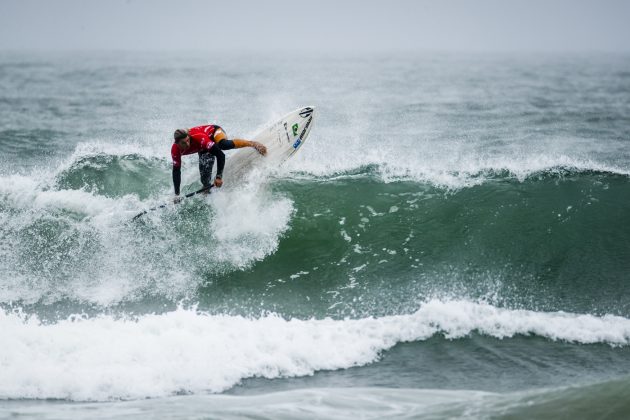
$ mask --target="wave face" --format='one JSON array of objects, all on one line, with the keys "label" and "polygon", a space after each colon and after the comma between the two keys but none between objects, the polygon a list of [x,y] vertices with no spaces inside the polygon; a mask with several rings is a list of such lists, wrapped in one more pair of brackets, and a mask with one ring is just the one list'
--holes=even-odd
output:
[{"label": "wave face", "polygon": [[[351,400],[348,413],[394,416],[402,406],[418,413],[450,413],[450,407],[427,405],[431,399],[453,403],[454,417],[480,406],[477,416],[522,415],[556,403],[543,391],[550,387],[576,412],[585,389],[626,390],[630,347],[630,148],[630,81],[627,76],[628,57],[429,56],[288,61],[260,59],[253,77],[243,57],[235,57],[219,72],[208,62],[194,68],[172,57],[122,56],[111,66],[106,55],[34,56],[6,53],[0,61],[0,144],[6,164],[0,168],[0,401],[0,409],[15,407],[13,400],[53,398],[74,402],[133,400],[100,406],[112,416],[117,409],[144,410],[141,400],[187,394],[190,407],[212,406],[217,400],[262,406],[293,397],[307,402],[316,394],[336,405],[355,389],[364,401],[379,393],[401,403],[384,409],[378,402],[368,412],[352,412],[360,402]],[[268,172],[253,171],[241,179],[226,179],[223,189],[151,212],[132,222],[134,214],[169,200],[172,188],[168,154],[173,128],[210,122],[224,126],[230,136],[251,137],[260,126],[305,103],[314,103],[321,112],[307,144],[284,166]],[[183,190],[199,189],[195,155],[184,161]],[[216,92],[198,103],[177,98],[200,96],[198,92]],[[273,81],[282,79],[291,95],[278,94]],[[273,410],[264,415],[277,418],[285,414]]]},{"label": "wave face", "polygon": [[3,197],[4,281],[0,294],[3,303],[18,301],[29,305],[64,301],[108,307],[138,303],[151,307],[154,303],[175,305],[184,298],[206,310],[251,315],[266,310],[297,316],[355,316],[388,315],[414,310],[421,299],[436,297],[463,297],[526,308],[533,303],[540,309],[629,316],[627,277],[629,271],[630,225],[625,223],[630,210],[630,180],[625,174],[555,168],[534,174],[520,181],[508,172],[496,172],[481,184],[453,190],[411,181],[382,182],[373,168],[325,180],[312,176],[295,179],[275,178],[226,189],[205,200],[190,200],[180,206],[150,213],[136,223],[128,222],[138,210],[160,202],[133,179],[144,179],[156,169],[152,159],[141,159],[134,155],[108,158],[100,155],[79,158],[55,176],[48,187],[26,176],[9,175],[0,189]]}]

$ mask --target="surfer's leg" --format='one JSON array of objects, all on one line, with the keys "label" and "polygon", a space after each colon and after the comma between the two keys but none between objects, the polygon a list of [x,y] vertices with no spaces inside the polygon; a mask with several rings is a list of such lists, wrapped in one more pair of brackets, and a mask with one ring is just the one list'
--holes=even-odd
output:
[{"label": "surfer's leg", "polygon": [[201,182],[205,188],[211,185],[212,170],[215,158],[213,155],[206,151],[198,152],[199,158],[199,168]]}]

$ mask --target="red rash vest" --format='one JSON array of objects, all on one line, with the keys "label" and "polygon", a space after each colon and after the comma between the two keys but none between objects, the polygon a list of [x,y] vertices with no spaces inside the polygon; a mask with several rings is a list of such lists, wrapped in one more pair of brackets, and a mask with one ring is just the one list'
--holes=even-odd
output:
[{"label": "red rash vest", "polygon": [[217,126],[215,125],[204,125],[191,128],[188,130],[190,138],[190,146],[182,153],[178,145],[174,143],[171,149],[171,154],[174,168],[181,168],[181,156],[196,153],[204,149],[209,150],[215,144],[212,138]]}]

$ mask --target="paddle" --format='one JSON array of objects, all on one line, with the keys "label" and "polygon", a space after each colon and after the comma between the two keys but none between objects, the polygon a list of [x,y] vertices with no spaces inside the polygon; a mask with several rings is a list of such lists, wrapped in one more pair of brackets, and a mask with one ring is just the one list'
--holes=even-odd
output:
[{"label": "paddle", "polygon": [[[133,217],[131,220],[134,221],[150,211],[153,211],[167,206],[172,203],[164,203],[164,204],[151,208],[140,213]],[[207,191],[208,191],[215,185],[209,185],[211,186],[204,187],[194,192],[189,193],[183,196],[182,199],[191,197],[197,194]]]}]

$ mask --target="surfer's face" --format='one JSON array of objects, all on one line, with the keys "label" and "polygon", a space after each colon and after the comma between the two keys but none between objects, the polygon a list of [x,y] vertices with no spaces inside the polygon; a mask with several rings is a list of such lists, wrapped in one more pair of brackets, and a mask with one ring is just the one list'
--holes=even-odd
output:
[{"label": "surfer's face", "polygon": [[190,138],[191,137],[187,136],[186,137],[178,142],[178,147],[179,145],[180,150],[184,151],[190,147]]}]

